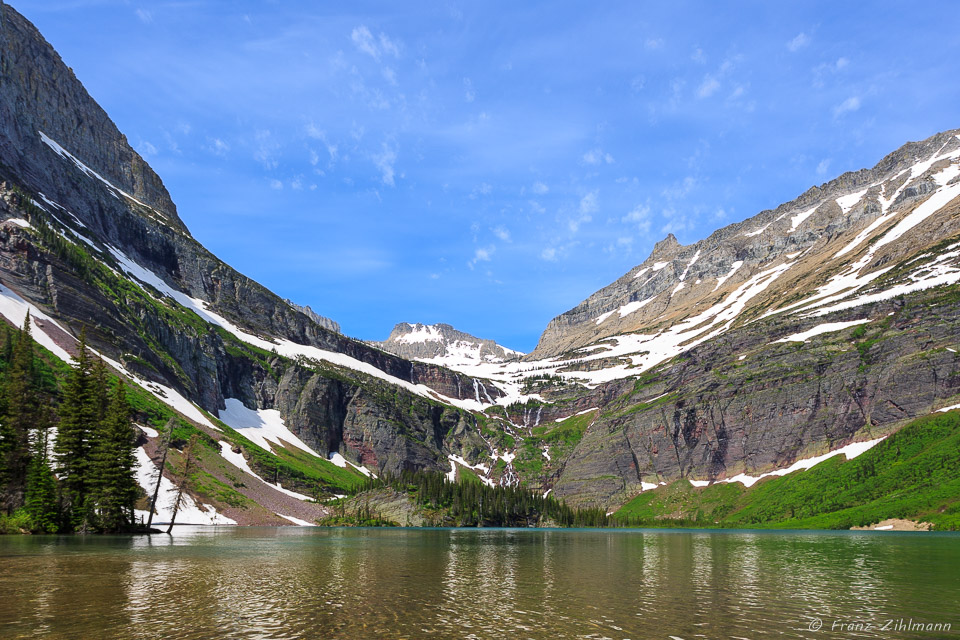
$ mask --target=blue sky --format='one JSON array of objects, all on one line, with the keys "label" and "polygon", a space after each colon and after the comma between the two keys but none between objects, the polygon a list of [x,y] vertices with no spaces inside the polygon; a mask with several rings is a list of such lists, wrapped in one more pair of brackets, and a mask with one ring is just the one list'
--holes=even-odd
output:
[{"label": "blue sky", "polygon": [[265,286],[340,322],[347,335],[384,340],[395,322],[444,322],[519,350],[531,351],[547,322],[643,261],[657,241],[672,231],[684,245],[785,201],[846,171],[870,166],[903,143],[960,125],[960,13],[951,2],[929,2],[912,9],[900,2],[713,3],[563,2],[408,3],[259,1],[20,0],[11,4],[36,24],[137,149],[162,176],[191,232],[218,256]]}]

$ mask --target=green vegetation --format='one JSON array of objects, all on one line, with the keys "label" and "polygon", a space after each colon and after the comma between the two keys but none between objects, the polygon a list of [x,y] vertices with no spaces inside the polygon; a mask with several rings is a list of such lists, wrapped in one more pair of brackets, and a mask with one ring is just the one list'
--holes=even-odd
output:
[{"label": "green vegetation", "polygon": [[[588,527],[609,526],[611,522],[602,509],[573,509],[561,501],[534,493],[522,487],[492,487],[473,481],[448,482],[444,473],[423,471],[404,471],[398,476],[385,474],[379,478],[368,479],[360,488],[360,492],[373,492],[387,487],[409,495],[414,502],[422,507],[430,526],[459,526],[468,527],[483,526],[520,527],[541,526]],[[338,511],[334,520],[324,520],[322,524],[349,524],[350,519],[362,516],[367,520],[379,521],[387,525],[394,524],[382,521],[378,513],[369,510],[364,514],[348,515]]]},{"label": "green vegetation", "polygon": [[914,421],[852,461],[836,455],[809,470],[764,480],[747,489],[738,483],[717,483],[704,488],[693,488],[685,479],[641,494],[626,504],[613,516],[617,519],[659,523],[665,518],[681,519],[695,526],[846,529],[855,526],[865,526],[892,518],[900,518],[929,522],[939,530],[960,530],[960,411],[934,414]]},{"label": "green vegetation", "polygon": [[[67,369],[61,392],[58,387],[56,374],[64,369],[51,366],[52,356],[38,351],[30,333],[29,313],[20,332],[14,335],[6,325],[3,331],[1,404],[0,429],[0,493],[4,511],[0,531],[27,530],[40,533],[68,532],[72,530],[114,532],[134,528],[134,503],[140,494],[134,478],[134,437],[125,385],[107,375],[103,361],[92,362],[81,337],[76,365]],[[52,407],[59,398],[58,436],[55,443],[57,476],[53,472],[49,455],[51,428],[55,422]]]},{"label": "green vegetation", "polygon": [[[355,491],[363,483],[365,476],[351,467],[341,468],[329,461],[310,454],[298,448],[273,447],[272,454],[213,416],[208,417],[223,431],[228,441],[241,448],[247,454],[248,462],[255,472],[269,482],[280,482],[282,486],[318,497],[325,493],[349,493]],[[213,448],[219,452],[218,446],[214,440]]]}]

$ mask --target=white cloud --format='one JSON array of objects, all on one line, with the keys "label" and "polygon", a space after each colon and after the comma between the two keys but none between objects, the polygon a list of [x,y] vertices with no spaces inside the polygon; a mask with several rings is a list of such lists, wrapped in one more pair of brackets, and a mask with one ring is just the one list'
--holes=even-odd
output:
[{"label": "white cloud", "polygon": [[389,67],[384,67],[381,71],[383,78],[390,84],[394,86],[398,84],[395,71]]},{"label": "white cloud", "polygon": [[400,57],[400,46],[399,42],[392,40],[385,34],[381,32],[378,38],[375,38],[369,29],[364,25],[360,25],[352,30],[351,39],[358,50],[371,56],[377,61],[380,61],[381,56],[386,55],[396,58]]},{"label": "white cloud", "polygon": [[833,112],[835,117],[839,117],[847,113],[857,111],[861,105],[860,97],[854,96],[847,99],[839,105],[834,108]]},{"label": "white cloud", "polygon": [[660,38],[647,38],[644,43],[645,48],[649,50],[656,50],[662,48],[664,40]]},{"label": "white cloud", "polygon": [[465,101],[469,103],[474,101],[476,97],[476,92],[473,87],[472,82],[470,78],[464,78],[463,81],[465,92],[464,97]]},{"label": "white cloud", "polygon": [[691,56],[691,60],[699,64],[706,64],[706,58],[702,49],[700,48],[696,48]]},{"label": "white cloud", "polygon": [[208,138],[208,142],[207,149],[213,154],[221,157],[225,157],[231,148],[226,142],[219,138]]},{"label": "white cloud", "polygon": [[599,209],[597,196],[599,192],[595,190],[590,192],[581,198],[579,209],[580,213],[587,215],[597,212]]},{"label": "white cloud", "polygon": [[826,174],[829,168],[832,159],[824,159],[817,165],[816,170],[817,175],[822,176]]},{"label": "white cloud", "polygon": [[[325,131],[319,128],[312,122],[307,125],[305,130],[308,137],[321,141],[324,145],[330,157],[330,164],[336,162],[338,155],[338,146],[329,141]],[[311,150],[311,164],[315,165],[319,162],[319,158],[314,151]]]},{"label": "white cloud", "polygon": [[697,91],[697,97],[701,99],[709,97],[715,93],[720,87],[720,82],[714,77],[710,75],[704,76],[704,78]]},{"label": "white cloud", "polygon": [[542,182],[536,181],[532,187],[532,191],[536,194],[541,195],[546,194],[549,190],[548,186]]},{"label": "white cloud", "polygon": [[534,213],[541,214],[545,213],[546,209],[538,202],[534,200],[530,200],[529,203],[531,209]]},{"label": "white cloud", "polygon": [[511,242],[511,234],[508,229],[501,225],[492,229],[493,234],[502,241],[507,242]]},{"label": "white cloud", "polygon": [[540,254],[541,259],[548,261],[556,261],[557,257],[557,251],[554,247],[549,247],[542,250]]},{"label": "white cloud", "polygon": [[481,196],[486,196],[492,193],[493,188],[491,184],[483,182],[478,186],[473,189],[469,196],[470,199],[476,199]]},{"label": "white cloud", "polygon": [[381,179],[383,184],[390,186],[395,186],[395,172],[394,165],[397,158],[397,151],[383,142],[381,153],[372,156],[375,165],[381,172]]},{"label": "white cloud", "polygon": [[380,51],[372,34],[364,24],[354,28],[351,34],[351,39],[358,50],[368,54],[378,61],[380,58]]},{"label": "white cloud", "polygon": [[588,165],[597,165],[603,163],[610,164],[614,163],[614,158],[608,153],[599,148],[595,148],[585,153],[582,158],[583,162]]},{"label": "white cloud", "polygon": [[151,12],[142,8],[138,8],[135,12],[139,20],[145,24],[153,23],[153,17]]},{"label": "white cloud", "polygon": [[388,38],[382,31],[379,35],[380,49],[385,53],[395,58],[400,58],[400,47],[399,43]]},{"label": "white cloud", "polygon": [[631,224],[635,225],[640,232],[649,233],[651,224],[650,215],[650,207],[646,205],[638,205],[628,213],[621,219],[621,223]]},{"label": "white cloud", "polygon": [[478,262],[489,262],[496,249],[492,244],[488,246],[475,249],[474,256],[472,260],[467,263],[469,268],[473,269]]},{"label": "white cloud", "polygon": [[693,191],[697,184],[697,179],[693,176],[687,175],[682,182],[673,185],[662,190],[662,195],[669,200],[674,200],[683,199]]},{"label": "white cloud", "polygon": [[257,130],[254,135],[256,143],[256,148],[254,154],[254,159],[261,163],[266,169],[270,170],[275,169],[278,165],[278,161],[275,156],[281,146],[273,138],[270,130]]},{"label": "white cloud", "polygon": [[270,187],[275,190],[282,190],[283,188],[283,183],[279,180],[275,179],[271,179],[269,183]]},{"label": "white cloud", "polygon": [[795,52],[809,44],[810,40],[809,36],[803,32],[801,32],[786,44],[787,48],[792,52]]},{"label": "white cloud", "polygon": [[845,57],[840,57],[836,62],[834,66],[838,70],[845,68],[850,63],[849,59]]},{"label": "white cloud", "polygon": [[142,157],[148,157],[155,156],[158,154],[158,150],[155,145],[154,145],[148,141],[141,141],[137,148]]}]

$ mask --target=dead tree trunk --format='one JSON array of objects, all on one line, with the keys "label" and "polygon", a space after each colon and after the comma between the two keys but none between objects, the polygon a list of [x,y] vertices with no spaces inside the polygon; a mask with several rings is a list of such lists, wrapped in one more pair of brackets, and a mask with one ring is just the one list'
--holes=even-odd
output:
[{"label": "dead tree trunk", "polygon": [[178,511],[185,499],[185,494],[187,490],[189,481],[189,477],[194,461],[194,450],[198,437],[195,433],[191,438],[184,450],[184,466],[183,471],[178,483],[177,492],[174,502],[170,522],[166,533],[170,534],[172,530]]},{"label": "dead tree trunk", "polygon": [[155,511],[162,478],[172,433],[176,420],[171,417],[166,424],[160,438],[161,459],[156,483],[150,505],[150,509],[146,526],[148,530],[150,529]]}]

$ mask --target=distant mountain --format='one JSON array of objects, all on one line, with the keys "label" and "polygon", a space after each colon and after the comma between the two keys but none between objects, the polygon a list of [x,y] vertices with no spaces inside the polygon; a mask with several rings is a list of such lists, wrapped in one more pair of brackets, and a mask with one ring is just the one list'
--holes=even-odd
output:
[{"label": "distant mountain", "polygon": [[405,358],[449,366],[488,363],[499,363],[520,358],[524,354],[501,346],[490,340],[481,339],[455,329],[447,324],[426,325],[422,324],[399,323],[394,327],[387,341],[372,343],[385,350]]}]

